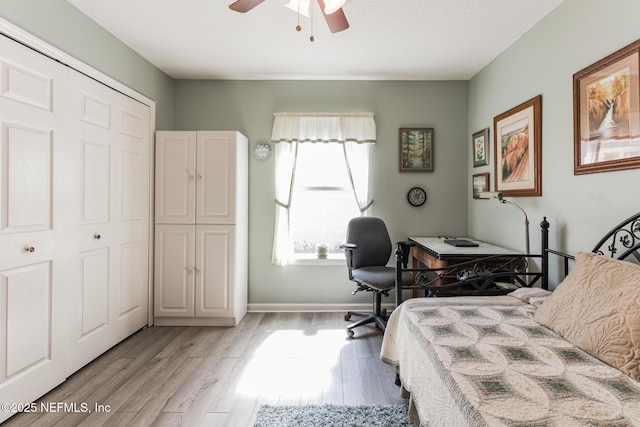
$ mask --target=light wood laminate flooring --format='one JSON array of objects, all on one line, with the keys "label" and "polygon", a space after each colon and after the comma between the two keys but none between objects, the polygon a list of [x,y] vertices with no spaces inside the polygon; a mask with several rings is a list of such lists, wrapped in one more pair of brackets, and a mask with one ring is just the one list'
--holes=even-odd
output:
[{"label": "light wood laminate flooring", "polygon": [[3,426],[202,426],[244,427],[253,425],[256,412],[261,404],[322,404],[327,403],[351,405],[370,404],[406,404],[394,382],[394,369],[379,360],[382,332],[371,326],[357,327],[354,339],[346,340],[344,313],[249,313],[237,327],[151,327],[140,331],[116,346],[70,377],[62,384],[37,402],[60,412],[21,413],[11,418]]}]

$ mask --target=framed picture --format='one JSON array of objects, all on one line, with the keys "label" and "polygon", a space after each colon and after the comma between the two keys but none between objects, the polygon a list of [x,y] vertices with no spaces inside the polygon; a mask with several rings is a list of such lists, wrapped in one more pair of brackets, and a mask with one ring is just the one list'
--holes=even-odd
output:
[{"label": "framed picture", "polygon": [[640,39],[573,75],[574,102],[574,175],[640,167]]},{"label": "framed picture", "polygon": [[399,172],[432,172],[434,169],[434,128],[400,128],[399,135],[400,159]]},{"label": "framed picture", "polygon": [[476,167],[490,164],[488,161],[489,155],[489,127],[473,134],[472,137],[473,166]]},{"label": "framed picture", "polygon": [[509,196],[541,196],[541,96],[539,95],[527,101],[494,118],[494,128],[495,190]]},{"label": "framed picture", "polygon": [[474,200],[479,198],[479,193],[489,191],[489,173],[482,173],[480,174],[474,174],[472,178],[472,192]]}]

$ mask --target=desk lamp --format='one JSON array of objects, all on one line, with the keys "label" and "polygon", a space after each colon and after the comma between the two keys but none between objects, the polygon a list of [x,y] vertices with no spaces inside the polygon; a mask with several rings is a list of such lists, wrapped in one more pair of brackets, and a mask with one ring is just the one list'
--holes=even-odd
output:
[{"label": "desk lamp", "polygon": [[530,254],[529,233],[529,222],[527,214],[523,208],[517,204],[508,200],[504,199],[502,192],[478,192],[478,198],[483,199],[497,199],[500,203],[505,204],[509,204],[517,208],[524,214],[525,220],[525,225],[526,247],[526,254],[528,255]]}]

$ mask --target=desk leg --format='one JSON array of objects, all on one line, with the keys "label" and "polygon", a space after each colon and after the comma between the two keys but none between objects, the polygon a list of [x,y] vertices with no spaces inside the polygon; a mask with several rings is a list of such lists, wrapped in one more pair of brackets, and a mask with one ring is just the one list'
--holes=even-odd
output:
[{"label": "desk leg", "polygon": [[[413,270],[417,270],[418,268],[418,256],[416,248],[414,247],[411,252],[412,254],[412,268]],[[412,292],[412,297],[415,298],[419,295],[417,289],[413,289]],[[417,273],[415,271],[413,272],[414,278],[416,278],[415,277]],[[416,287],[416,285],[415,280],[414,281],[413,286]]]}]

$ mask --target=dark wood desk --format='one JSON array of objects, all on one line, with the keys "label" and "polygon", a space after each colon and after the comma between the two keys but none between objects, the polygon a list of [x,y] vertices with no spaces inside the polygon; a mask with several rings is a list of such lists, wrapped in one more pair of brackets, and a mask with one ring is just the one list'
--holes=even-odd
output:
[{"label": "dark wood desk", "polygon": [[456,247],[444,242],[444,238],[438,237],[409,237],[409,240],[416,244],[412,250],[412,268],[419,268],[420,263],[428,268],[445,268],[453,264],[494,255],[506,255],[506,256],[519,254],[519,252],[466,237],[460,237],[460,239],[469,240],[478,244],[478,247]]},{"label": "dark wood desk", "polygon": [[[453,265],[461,263],[471,262],[477,259],[498,256],[496,260],[482,262],[488,267],[494,267],[499,266],[510,271],[514,271],[515,265],[509,260],[506,265],[503,256],[508,257],[521,254],[512,250],[467,237],[461,238],[479,244],[474,247],[457,247],[444,242],[444,237],[409,237],[409,240],[415,243],[412,249],[412,266],[413,270],[422,269],[434,269],[426,275],[434,286],[439,286],[455,282],[461,278],[455,276],[461,271]],[[463,287],[455,291],[460,294],[464,294]],[[413,290],[413,296],[417,297],[417,291]],[[471,294],[476,291],[471,287]],[[462,269],[469,269],[470,265]]]}]

